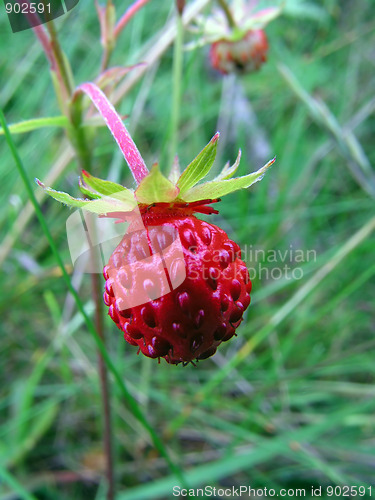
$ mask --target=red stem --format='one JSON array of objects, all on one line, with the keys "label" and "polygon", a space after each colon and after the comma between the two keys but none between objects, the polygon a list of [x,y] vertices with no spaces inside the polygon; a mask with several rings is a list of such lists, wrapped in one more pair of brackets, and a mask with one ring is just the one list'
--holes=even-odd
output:
[{"label": "red stem", "polygon": [[79,86],[76,92],[83,92],[87,94],[105,121],[114,138],[119,146],[136,182],[139,184],[144,177],[148,175],[149,172],[137,147],[131,137],[121,118],[105,95],[95,84],[88,82]]},{"label": "red stem", "polygon": [[135,14],[138,11],[151,0],[136,0],[125,12],[121,18],[119,20],[116,25],[114,29],[114,38],[116,39],[126,25]]},{"label": "red stem", "polygon": [[42,46],[52,71],[57,71],[57,62],[54,53],[52,49],[51,43],[47,34],[44,27],[39,25],[32,28],[35,34]]}]

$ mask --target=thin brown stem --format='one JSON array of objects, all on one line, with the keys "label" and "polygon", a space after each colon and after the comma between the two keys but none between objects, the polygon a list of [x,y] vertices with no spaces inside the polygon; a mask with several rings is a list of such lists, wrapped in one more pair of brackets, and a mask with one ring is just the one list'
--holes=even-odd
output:
[{"label": "thin brown stem", "polygon": [[[107,491],[107,500],[114,500],[114,469],[112,439],[111,414],[110,398],[107,366],[99,349],[97,353],[98,361],[98,370],[101,392],[102,408],[103,442],[106,465],[106,474],[108,490]],[[90,217],[86,219],[88,226],[88,230],[87,235],[89,239],[90,250],[91,270],[92,294],[95,305],[95,312],[94,319],[96,332],[105,346],[105,338],[103,324],[103,305],[100,275],[97,271],[101,268],[99,252],[100,246],[93,246],[93,242],[97,241],[96,232],[97,234],[96,219]]]},{"label": "thin brown stem", "polygon": [[217,0],[225,15],[227,19],[228,23],[231,28],[236,28],[236,26],[237,26],[231,11],[230,11],[229,7],[226,2],[226,0]]},{"label": "thin brown stem", "polygon": [[[107,496],[107,500],[114,500],[114,475],[113,451],[112,440],[111,413],[108,377],[108,373],[106,365],[100,351],[98,351],[98,362],[99,376],[101,388],[102,400],[103,424],[104,450],[106,461],[106,476],[108,485]],[[97,332],[104,344],[105,340],[102,317],[102,303],[100,278],[98,273],[92,273],[92,281],[93,297],[95,304],[95,323]]]}]

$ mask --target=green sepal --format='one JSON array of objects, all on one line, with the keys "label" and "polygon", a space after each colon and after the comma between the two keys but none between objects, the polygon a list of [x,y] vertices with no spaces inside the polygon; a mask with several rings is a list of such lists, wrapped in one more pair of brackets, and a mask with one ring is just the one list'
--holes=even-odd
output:
[{"label": "green sepal", "polygon": [[217,149],[217,144],[219,137],[219,132],[217,132],[211,140],[192,162],[188,165],[178,180],[177,185],[180,189],[180,195],[184,198],[183,194],[189,190],[208,174],[215,160]]},{"label": "green sepal", "polygon": [[148,204],[160,202],[170,202],[176,199],[180,192],[179,188],[163,175],[160,170],[158,164],[154,164],[151,169],[150,173],[141,181],[135,192],[135,195],[138,202]]},{"label": "green sepal", "polygon": [[86,187],[82,179],[83,178],[79,178],[78,185],[79,183],[79,188],[82,193],[87,196],[94,199],[100,199],[102,195],[99,194]]},{"label": "green sepal", "polygon": [[275,157],[257,171],[247,175],[233,179],[219,180],[220,181],[215,180],[204,183],[193,188],[183,196],[183,199],[188,202],[192,202],[204,199],[215,199],[231,193],[237,190],[250,187],[253,184],[261,180],[269,167],[275,162]]},{"label": "green sepal", "polygon": [[241,155],[241,151],[240,149],[235,162],[232,166],[228,166],[231,164],[228,161],[220,173],[213,181],[219,181],[231,178],[234,175],[238,168],[240,163]]},{"label": "green sepal", "polygon": [[85,185],[93,189],[97,193],[102,195],[109,196],[123,191],[127,191],[131,193],[131,197],[133,197],[132,191],[119,184],[109,181],[98,178],[91,175],[87,171],[83,170],[82,173],[83,175],[82,180]]},{"label": "green sepal", "polygon": [[54,190],[51,188],[47,187],[38,179],[36,179],[37,184],[44,189],[45,193],[54,199],[72,208],[81,208],[93,213],[100,214],[106,214],[110,212],[125,212],[133,210],[136,205],[134,195],[130,201],[124,193],[116,193],[117,197],[105,197],[93,200],[86,200],[75,198],[64,192]]}]

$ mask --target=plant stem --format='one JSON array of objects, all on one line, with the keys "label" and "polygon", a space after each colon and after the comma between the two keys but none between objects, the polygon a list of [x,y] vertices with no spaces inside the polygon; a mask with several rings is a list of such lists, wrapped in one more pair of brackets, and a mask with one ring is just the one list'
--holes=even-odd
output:
[{"label": "plant stem", "polygon": [[89,149],[87,146],[85,131],[83,127],[82,97],[83,96],[78,96],[77,98],[73,98],[71,102],[69,113],[71,121],[71,126],[67,131],[69,139],[73,146],[81,169],[89,171],[91,170],[91,154]]},{"label": "plant stem", "polygon": [[113,136],[120,148],[137,184],[139,184],[142,180],[149,172],[139,151],[122,120],[120,116],[109,101],[103,92],[93,83],[87,82],[78,87],[73,98],[73,106],[76,100],[80,98],[80,92],[86,93],[93,103],[103,118]]},{"label": "plant stem", "polygon": [[237,26],[231,11],[230,10],[226,2],[226,0],[217,0],[219,4],[224,12],[227,19],[228,23],[231,28],[236,28],[236,26]]},{"label": "plant stem", "polygon": [[[98,367],[102,399],[103,427],[104,451],[106,459],[106,474],[108,486],[107,495],[107,500],[113,500],[114,498],[115,486],[114,475],[113,446],[111,417],[110,394],[108,380],[108,373],[107,368],[100,350],[98,350]],[[105,340],[102,317],[103,310],[102,309],[101,287],[100,278],[98,273],[92,273],[92,278],[93,296],[95,304],[95,324],[97,332],[103,343],[105,346]]]},{"label": "plant stem", "polygon": [[[103,445],[106,463],[107,493],[107,500],[114,500],[115,491],[112,430],[111,417],[110,394],[108,379],[108,372],[107,367],[100,349],[97,350],[98,364],[98,371],[100,383],[102,408],[103,428]],[[97,241],[97,233],[96,218],[89,217],[85,220],[89,226],[88,236],[90,234],[90,255],[92,270],[91,276],[93,301],[95,305],[95,314],[94,318],[96,331],[105,349],[105,337],[103,325],[103,305],[100,276],[98,272],[102,267],[98,253],[100,246],[94,247],[91,241]],[[83,161],[90,156],[84,135],[82,135],[78,141],[80,145],[80,150]],[[81,99],[78,99],[78,107],[74,108],[74,112],[78,111],[80,119],[81,117]],[[72,128],[73,132],[83,131],[79,124],[77,128]],[[83,163],[82,168],[87,169],[88,165]]]},{"label": "plant stem", "polygon": [[48,31],[50,35],[50,41],[52,50],[55,56],[55,58],[62,81],[65,93],[65,98],[70,98],[73,92],[73,88],[71,82],[70,76],[67,70],[65,58],[61,48],[53,21],[51,20],[46,24]]},{"label": "plant stem", "polygon": [[181,14],[177,14],[177,31],[174,46],[173,69],[173,87],[172,104],[171,127],[171,131],[170,148],[169,152],[170,156],[169,161],[169,168],[172,168],[178,147],[178,129],[180,117],[181,99],[181,86],[183,62],[183,36],[184,32],[182,18]]}]

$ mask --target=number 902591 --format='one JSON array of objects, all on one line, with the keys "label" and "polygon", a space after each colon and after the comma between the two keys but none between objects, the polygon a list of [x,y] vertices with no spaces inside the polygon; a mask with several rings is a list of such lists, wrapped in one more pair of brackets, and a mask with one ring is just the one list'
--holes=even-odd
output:
[{"label": "number 902591", "polygon": [[44,4],[44,3],[27,2],[21,3],[15,2],[14,4],[9,2],[5,4],[5,7],[7,14],[37,14],[37,13],[42,14],[46,13],[51,14],[51,4],[49,3]]},{"label": "number 902591", "polygon": [[363,486],[326,486],[326,492],[328,497],[334,496],[337,497],[346,497],[363,496],[367,495],[371,497],[372,495],[372,487],[370,486],[367,487]]}]

